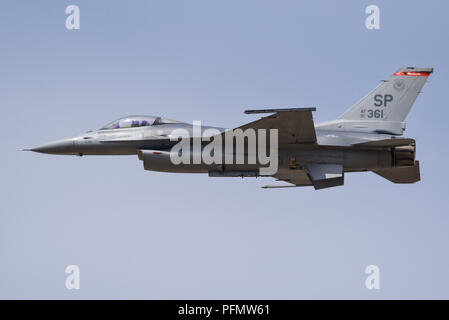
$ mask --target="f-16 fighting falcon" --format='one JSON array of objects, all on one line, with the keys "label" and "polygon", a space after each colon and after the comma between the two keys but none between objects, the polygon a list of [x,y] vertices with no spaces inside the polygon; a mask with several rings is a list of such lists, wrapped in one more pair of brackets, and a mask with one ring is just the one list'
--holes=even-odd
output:
[{"label": "f-16 fighting falcon", "polygon": [[[419,162],[415,159],[416,145],[414,139],[403,137],[405,129],[405,119],[433,68],[406,67],[398,70],[335,120],[314,124],[312,114],[314,107],[286,109],[246,110],[247,114],[265,113],[267,116],[232,130],[186,123],[155,116],[127,116],[114,121],[95,131],[90,131],[82,135],[49,143],[32,149],[23,149],[41,153],[67,155],[137,155],[142,162],[145,170],[181,173],[206,173],[211,177],[248,177],[269,176],[285,183],[262,186],[268,188],[310,186],[319,189],[343,185],[345,172],[370,171],[394,183],[413,183],[420,180]],[[241,145],[234,148],[233,141],[240,141]],[[268,152],[264,148],[269,145]]]}]

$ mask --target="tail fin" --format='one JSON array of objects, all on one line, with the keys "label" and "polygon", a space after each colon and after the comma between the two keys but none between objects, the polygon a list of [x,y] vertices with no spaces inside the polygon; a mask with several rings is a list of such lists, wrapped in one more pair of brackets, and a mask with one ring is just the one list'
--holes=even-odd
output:
[{"label": "tail fin", "polygon": [[402,122],[404,121],[412,106],[425,83],[429,75],[433,72],[433,68],[421,68],[409,67],[407,68],[401,68],[394,73],[389,79],[384,81],[366,96],[359,101],[342,115],[337,119],[348,120],[364,120]]}]

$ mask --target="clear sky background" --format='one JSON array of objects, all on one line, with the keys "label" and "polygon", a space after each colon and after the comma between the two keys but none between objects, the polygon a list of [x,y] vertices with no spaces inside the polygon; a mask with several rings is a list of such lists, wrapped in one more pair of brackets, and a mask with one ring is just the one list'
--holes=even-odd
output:
[{"label": "clear sky background", "polygon": [[[0,5],[0,89],[1,127],[0,298],[170,298],[252,298],[256,299],[343,298],[449,298],[449,266],[448,127],[449,25],[447,1],[74,1],[2,1]],[[316,122],[334,119],[402,65],[436,68],[408,116],[406,135],[416,139],[423,181],[410,185],[396,185],[372,173],[346,174],[345,186],[317,191],[312,188],[260,189],[272,179],[209,178],[205,175],[178,175],[145,171],[136,156],[104,157],[52,156],[15,150],[93,130],[126,114],[158,115],[189,122],[200,119],[205,124],[231,128],[258,118],[242,114],[249,107],[289,107],[318,106],[314,115]],[[81,290],[65,289],[65,267],[71,263],[81,267]],[[365,266],[373,264],[381,267],[381,290],[365,289]],[[67,31],[65,8],[72,3],[81,7],[81,30]],[[365,29],[365,7],[371,3],[380,6],[380,30]]]}]

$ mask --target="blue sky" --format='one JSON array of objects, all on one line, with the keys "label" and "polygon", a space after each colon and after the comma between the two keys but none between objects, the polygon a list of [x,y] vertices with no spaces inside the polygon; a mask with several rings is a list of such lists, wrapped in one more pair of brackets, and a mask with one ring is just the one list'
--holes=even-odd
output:
[{"label": "blue sky", "polygon": [[[252,298],[256,299],[343,298],[449,298],[448,209],[446,161],[449,157],[446,98],[449,71],[447,34],[449,5],[444,1],[192,1],[2,1],[0,13],[2,48],[0,52],[0,104],[2,112],[1,202],[0,225],[0,298],[192,298]],[[178,175],[144,171],[138,157],[69,157],[17,152],[18,147],[31,147],[100,127],[127,114],[150,114],[186,121],[200,120],[205,124],[231,128],[256,119],[257,115],[243,115],[243,110],[253,107],[289,107],[316,106],[315,122],[334,119],[402,65],[436,68],[408,116],[406,136],[416,138],[422,181],[412,185],[395,185],[371,173],[347,174],[344,187],[315,191],[311,188],[268,190],[259,188],[270,179],[209,178],[203,175]],[[71,263],[81,266],[81,290],[65,289],[65,267]],[[65,28],[65,7],[76,3],[81,10],[81,29],[70,31]],[[381,290],[366,290],[364,267],[372,264],[380,266]],[[380,7],[380,30],[365,29],[365,7],[373,3]]]}]

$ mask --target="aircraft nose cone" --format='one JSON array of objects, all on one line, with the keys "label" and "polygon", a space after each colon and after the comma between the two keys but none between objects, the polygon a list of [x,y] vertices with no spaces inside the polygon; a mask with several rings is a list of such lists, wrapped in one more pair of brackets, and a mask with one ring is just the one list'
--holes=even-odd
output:
[{"label": "aircraft nose cone", "polygon": [[41,146],[34,148],[31,149],[31,151],[42,153],[51,154],[74,154],[75,152],[75,145],[74,140],[69,139],[71,140],[62,140],[51,142]]}]

